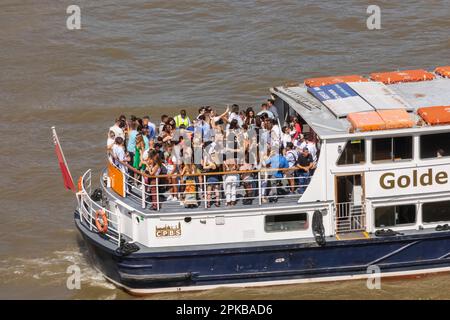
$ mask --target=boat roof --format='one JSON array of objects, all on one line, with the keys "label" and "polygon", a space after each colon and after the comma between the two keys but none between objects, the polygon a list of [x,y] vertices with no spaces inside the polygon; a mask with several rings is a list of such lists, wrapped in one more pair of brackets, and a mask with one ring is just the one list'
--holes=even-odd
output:
[{"label": "boat roof", "polygon": [[[423,71],[423,78],[419,77],[421,70],[413,70],[404,72],[385,73],[385,79],[382,72],[375,81],[362,78],[357,82],[340,82],[346,76],[308,79],[304,82],[308,84],[319,85],[315,87],[304,84],[280,86],[271,89],[272,94],[276,95],[289,104],[306,122],[320,138],[329,138],[354,133],[352,122],[347,118],[351,114],[377,113],[387,110],[398,110],[398,114],[408,112],[412,120],[413,128],[423,124],[417,121],[420,117],[416,111],[421,108],[440,106],[450,106],[450,78],[443,77],[438,73],[433,73],[431,77],[429,72]],[[392,74],[397,75],[400,79],[396,78],[393,84],[391,80]],[[356,81],[355,76],[351,76],[348,81]],[[393,127],[385,126],[382,131]],[[403,76],[406,82],[400,81]]]}]

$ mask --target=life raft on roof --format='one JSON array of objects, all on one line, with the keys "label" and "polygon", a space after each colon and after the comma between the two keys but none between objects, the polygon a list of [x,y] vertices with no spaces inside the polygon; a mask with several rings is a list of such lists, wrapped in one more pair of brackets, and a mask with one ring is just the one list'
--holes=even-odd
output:
[{"label": "life raft on roof", "polygon": [[438,67],[435,69],[435,73],[438,74],[443,77],[450,78],[450,66],[441,66],[443,67]]},{"label": "life raft on roof", "polygon": [[359,75],[346,75],[344,76],[335,76],[327,77],[309,78],[304,81],[305,85],[309,87],[316,87],[341,83],[356,82],[365,82],[369,81],[368,79],[363,77]]},{"label": "life raft on roof", "polygon": [[450,106],[433,106],[431,107],[427,107],[419,108],[417,112],[426,123],[430,125],[437,125],[450,124]]},{"label": "life raft on roof", "polygon": [[409,128],[413,126],[414,122],[409,114],[403,109],[389,109],[387,110],[383,110],[364,112],[351,113],[347,115],[347,120],[351,123],[353,130],[362,132],[367,131],[373,131],[389,129]]},{"label": "life raft on roof", "polygon": [[407,82],[411,82],[426,81],[436,79],[434,74],[423,69],[416,70],[410,70],[390,72],[376,73],[370,73],[370,80],[382,82],[385,84],[389,84]]}]

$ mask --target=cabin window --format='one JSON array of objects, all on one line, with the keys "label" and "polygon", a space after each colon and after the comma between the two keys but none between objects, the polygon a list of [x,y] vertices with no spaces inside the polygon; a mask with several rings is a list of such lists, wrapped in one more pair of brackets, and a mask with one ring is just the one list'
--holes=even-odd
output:
[{"label": "cabin window", "polygon": [[297,213],[295,214],[266,215],[265,220],[265,231],[268,232],[293,231],[300,230],[306,230],[308,227],[308,213]]},{"label": "cabin window", "polygon": [[375,209],[375,227],[381,228],[388,227],[393,227],[401,225],[414,224],[416,220],[416,205],[399,205],[396,206],[379,207]]},{"label": "cabin window", "polygon": [[390,161],[411,160],[413,157],[413,141],[412,137],[408,136],[409,137],[403,137],[381,138],[372,140],[372,161],[375,162]]},{"label": "cabin window", "polygon": [[424,135],[420,136],[420,155],[422,159],[427,159],[448,156],[450,156],[450,132],[445,133]]},{"label": "cabin window", "polygon": [[423,222],[428,223],[439,222],[450,221],[450,201],[439,201],[441,202],[436,202],[424,203],[422,206],[422,212]]},{"label": "cabin window", "polygon": [[338,165],[345,165],[358,164],[365,163],[365,140],[351,140],[347,142],[347,143],[338,160]]}]

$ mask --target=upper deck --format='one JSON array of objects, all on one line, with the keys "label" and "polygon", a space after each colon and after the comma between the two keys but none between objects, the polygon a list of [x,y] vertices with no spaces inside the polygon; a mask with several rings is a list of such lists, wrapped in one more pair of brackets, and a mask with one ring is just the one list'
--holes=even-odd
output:
[{"label": "upper deck", "polygon": [[[278,97],[278,108],[287,113],[287,109],[291,108],[298,113],[317,135],[322,139],[362,135],[366,136],[384,134],[386,130],[407,130],[411,131],[440,129],[426,123],[420,111],[429,107],[450,106],[450,83],[449,74],[443,68],[437,68],[434,73],[421,70],[380,74],[372,74],[370,79],[355,76],[308,79],[305,83],[293,86],[281,86],[272,88],[271,93]],[[385,113],[395,109],[394,122],[398,121],[399,114],[411,121],[411,125],[403,125],[380,127],[375,130],[361,130],[355,127],[355,121],[351,121],[361,115],[367,120],[367,115]],[[441,120],[439,127],[445,126],[450,130],[450,122]],[[446,108],[447,120],[450,116],[450,108]]]}]

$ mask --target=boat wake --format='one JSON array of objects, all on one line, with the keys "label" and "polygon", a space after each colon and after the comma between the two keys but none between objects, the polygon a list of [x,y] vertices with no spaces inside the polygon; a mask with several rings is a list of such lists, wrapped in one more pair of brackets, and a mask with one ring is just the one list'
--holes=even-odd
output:
[{"label": "boat wake", "polygon": [[108,289],[117,289],[114,285],[106,281],[100,272],[94,269],[91,265],[89,258],[85,252],[74,249],[73,250],[55,251],[46,257],[36,258],[11,258],[0,261],[0,283],[6,284],[10,284],[18,282],[25,282],[31,280],[37,280],[45,286],[56,285],[61,285],[66,286],[67,280],[73,273],[68,272],[68,268],[75,265],[79,267],[80,273],[81,287],[87,286]]}]

